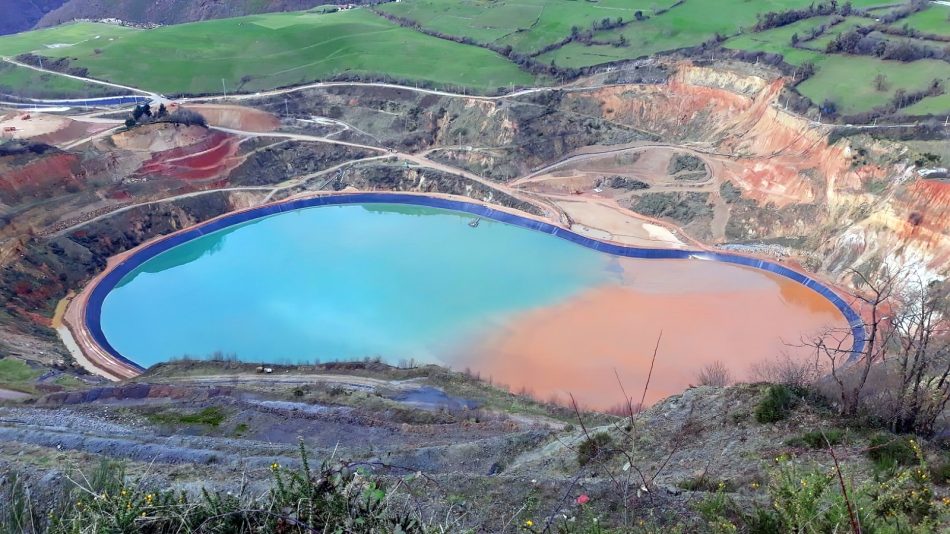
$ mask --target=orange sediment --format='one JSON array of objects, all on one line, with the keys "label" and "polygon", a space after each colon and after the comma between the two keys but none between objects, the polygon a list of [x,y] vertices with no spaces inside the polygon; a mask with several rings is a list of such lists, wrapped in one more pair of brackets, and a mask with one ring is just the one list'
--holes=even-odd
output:
[{"label": "orange sediment", "polygon": [[662,338],[646,397],[647,404],[680,392],[695,383],[699,369],[717,360],[723,362],[736,380],[748,379],[755,364],[783,355],[804,359],[811,357],[811,351],[793,346],[827,329],[847,326],[843,318],[830,302],[813,291],[793,281],[760,271],[709,262],[621,260],[627,273],[635,273],[623,285],[598,287],[551,307],[532,310],[514,318],[456,357],[452,364],[456,368],[469,367],[514,391],[525,391],[542,400],[567,401],[571,393],[582,406],[604,410],[623,403],[624,397],[616,378],[618,374],[627,393],[639,403],[656,343],[661,331]]}]

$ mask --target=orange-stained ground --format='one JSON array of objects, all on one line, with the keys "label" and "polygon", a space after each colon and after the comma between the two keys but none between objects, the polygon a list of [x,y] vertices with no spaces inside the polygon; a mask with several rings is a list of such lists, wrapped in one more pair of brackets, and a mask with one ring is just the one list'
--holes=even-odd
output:
[{"label": "orange-stained ground", "polygon": [[624,269],[621,283],[599,287],[575,296],[555,306],[530,311],[485,329],[490,333],[453,357],[450,365],[458,369],[469,368],[516,391],[525,390],[539,399],[567,401],[570,392],[582,406],[607,410],[624,402],[614,371],[618,373],[628,394],[638,402],[642,393],[655,343],[662,330],[662,338],[645,403],[649,404],[695,384],[697,372],[705,365],[720,359],[738,380],[749,379],[753,365],[788,353],[792,357],[807,359],[812,352],[792,346],[808,335],[846,326],[844,319],[828,301],[799,284],[764,272],[711,262],[689,261],[649,261],[620,259]]}]

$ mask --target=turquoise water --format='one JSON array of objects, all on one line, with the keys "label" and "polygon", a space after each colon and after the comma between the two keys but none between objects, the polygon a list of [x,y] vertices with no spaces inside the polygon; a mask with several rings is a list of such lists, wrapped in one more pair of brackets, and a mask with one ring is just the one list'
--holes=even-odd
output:
[{"label": "turquoise water", "polygon": [[518,312],[556,303],[589,288],[618,279],[616,258],[543,234],[483,218],[477,228],[468,227],[472,215],[418,206],[373,204],[315,207],[276,215],[203,236],[153,258],[125,277],[103,302],[101,324],[107,339],[120,353],[144,367],[184,355],[203,357],[219,351],[249,361],[324,361],[379,356],[394,364],[403,359],[434,362],[458,343]]}]

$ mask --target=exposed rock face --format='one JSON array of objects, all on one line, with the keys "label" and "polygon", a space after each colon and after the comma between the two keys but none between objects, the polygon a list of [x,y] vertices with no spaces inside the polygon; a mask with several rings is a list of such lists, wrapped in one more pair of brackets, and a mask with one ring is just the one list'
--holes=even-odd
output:
[{"label": "exposed rock face", "polygon": [[4,145],[0,151],[0,202],[13,205],[28,199],[44,199],[69,191],[76,191],[85,183],[85,175],[79,163],[80,159],[75,155],[67,153],[48,145],[23,143],[12,146]]},{"label": "exposed rock face", "polygon": [[769,82],[757,77],[684,65],[667,84],[611,87],[592,93],[572,93],[565,100],[583,100],[600,106],[606,119],[641,128],[670,143],[695,142],[714,160],[713,174],[719,184],[729,181],[741,190],[742,201],[728,203],[731,216],[727,227],[712,230],[712,241],[802,238],[806,251],[820,253],[824,258],[820,267],[836,277],[873,259],[888,258],[898,264],[914,264],[931,273],[946,268],[950,246],[950,183],[920,178],[906,162],[895,161],[899,148],[887,143],[845,138],[829,145],[827,129],[783,110],[779,99],[783,80]]}]

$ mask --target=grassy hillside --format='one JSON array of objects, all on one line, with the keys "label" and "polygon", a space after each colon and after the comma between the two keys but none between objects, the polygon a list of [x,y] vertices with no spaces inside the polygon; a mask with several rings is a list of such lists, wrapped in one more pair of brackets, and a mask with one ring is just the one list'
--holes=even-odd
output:
[{"label": "grassy hillside", "polygon": [[122,90],[98,84],[86,82],[5,63],[0,63],[0,99],[5,95],[13,95],[30,98],[77,98],[106,96],[124,93]]},{"label": "grassy hillside", "polygon": [[[52,26],[77,19],[90,19],[117,18],[126,21],[144,23],[155,23],[165,25],[273,12],[281,12],[308,9],[318,5],[343,3],[336,0],[223,0],[197,2],[193,0],[114,0],[110,1],[94,0],[60,0],[53,2],[62,6],[49,12],[39,20],[38,27]],[[360,3],[360,0],[349,0],[349,3]]]},{"label": "grassy hillside", "polygon": [[[149,30],[139,30],[83,23],[0,38],[0,54],[9,55],[30,52],[55,57],[70,57],[75,66],[88,68],[90,76],[161,92],[207,93],[222,91],[222,79],[229,90],[253,91],[308,82],[342,73],[388,75],[399,79],[431,81],[444,86],[461,86],[481,90],[532,83],[533,77],[499,55],[487,50],[442,40],[399,27],[366,10],[353,10],[334,14],[296,13],[263,15],[170,26]],[[70,46],[50,47],[58,43]]]},{"label": "grassy hillside", "polygon": [[[338,13],[294,12],[224,19],[142,30],[87,23],[77,23],[0,38],[0,54],[11,56],[26,52],[69,59],[73,67],[87,67],[90,76],[166,93],[216,93],[222,90],[248,92],[300,84],[345,75],[432,83],[442,88],[490,91],[504,86],[554,83],[525,72],[518,63],[538,73],[550,66],[561,71],[554,76],[569,77],[570,70],[687,49],[718,38],[725,49],[773,54],[791,65],[814,65],[814,76],[798,86],[801,93],[817,104],[831,99],[845,115],[866,112],[891,101],[897,90],[922,91],[935,79],[950,81],[950,64],[945,60],[896,61],[826,52],[836,37],[860,27],[888,30],[878,18],[905,8],[889,0],[852,0],[853,12],[812,13],[803,19],[761,31],[756,27],[764,14],[829,5],[808,0],[695,0],[648,2],[644,0],[405,0],[377,5],[381,17],[367,7]],[[927,33],[946,31],[948,7],[935,5],[889,24],[891,28],[907,27]],[[930,93],[906,113],[949,113],[944,95]],[[940,51],[947,44],[936,40],[912,39],[912,44]],[[874,38],[894,45],[908,38],[876,32]],[[880,73],[888,79],[887,87],[875,89],[874,80]],[[27,84],[14,78],[2,86],[27,88]]]},{"label": "grassy hillside", "polygon": [[950,6],[938,4],[932,4],[931,6],[898,22],[897,26],[902,26],[905,24],[914,29],[926,34],[933,34],[950,37]]},{"label": "grassy hillside", "polygon": [[669,8],[676,0],[603,0],[596,3],[570,0],[503,0],[490,2],[475,0],[446,1],[442,0],[416,0],[384,4],[380,7],[382,11],[418,22],[424,28],[450,35],[469,37],[483,43],[491,42],[502,45],[510,45],[517,51],[528,53],[568,37],[573,26],[585,28],[605,18],[632,20],[637,9],[651,15],[657,10]]},{"label": "grassy hillside", "polygon": [[[817,102],[827,98],[838,104],[839,108],[846,113],[862,111],[887,103],[899,88],[909,92],[925,88],[935,78],[943,79],[945,83],[950,83],[950,63],[937,60],[924,60],[908,63],[881,60],[873,57],[849,56],[828,56],[823,58],[815,75],[798,85],[799,92]],[[917,110],[931,108],[934,113],[950,111],[950,107],[940,104],[948,102],[945,95],[926,98],[919,103]],[[881,73],[887,77],[887,87],[883,90],[875,89],[874,78]]]}]

